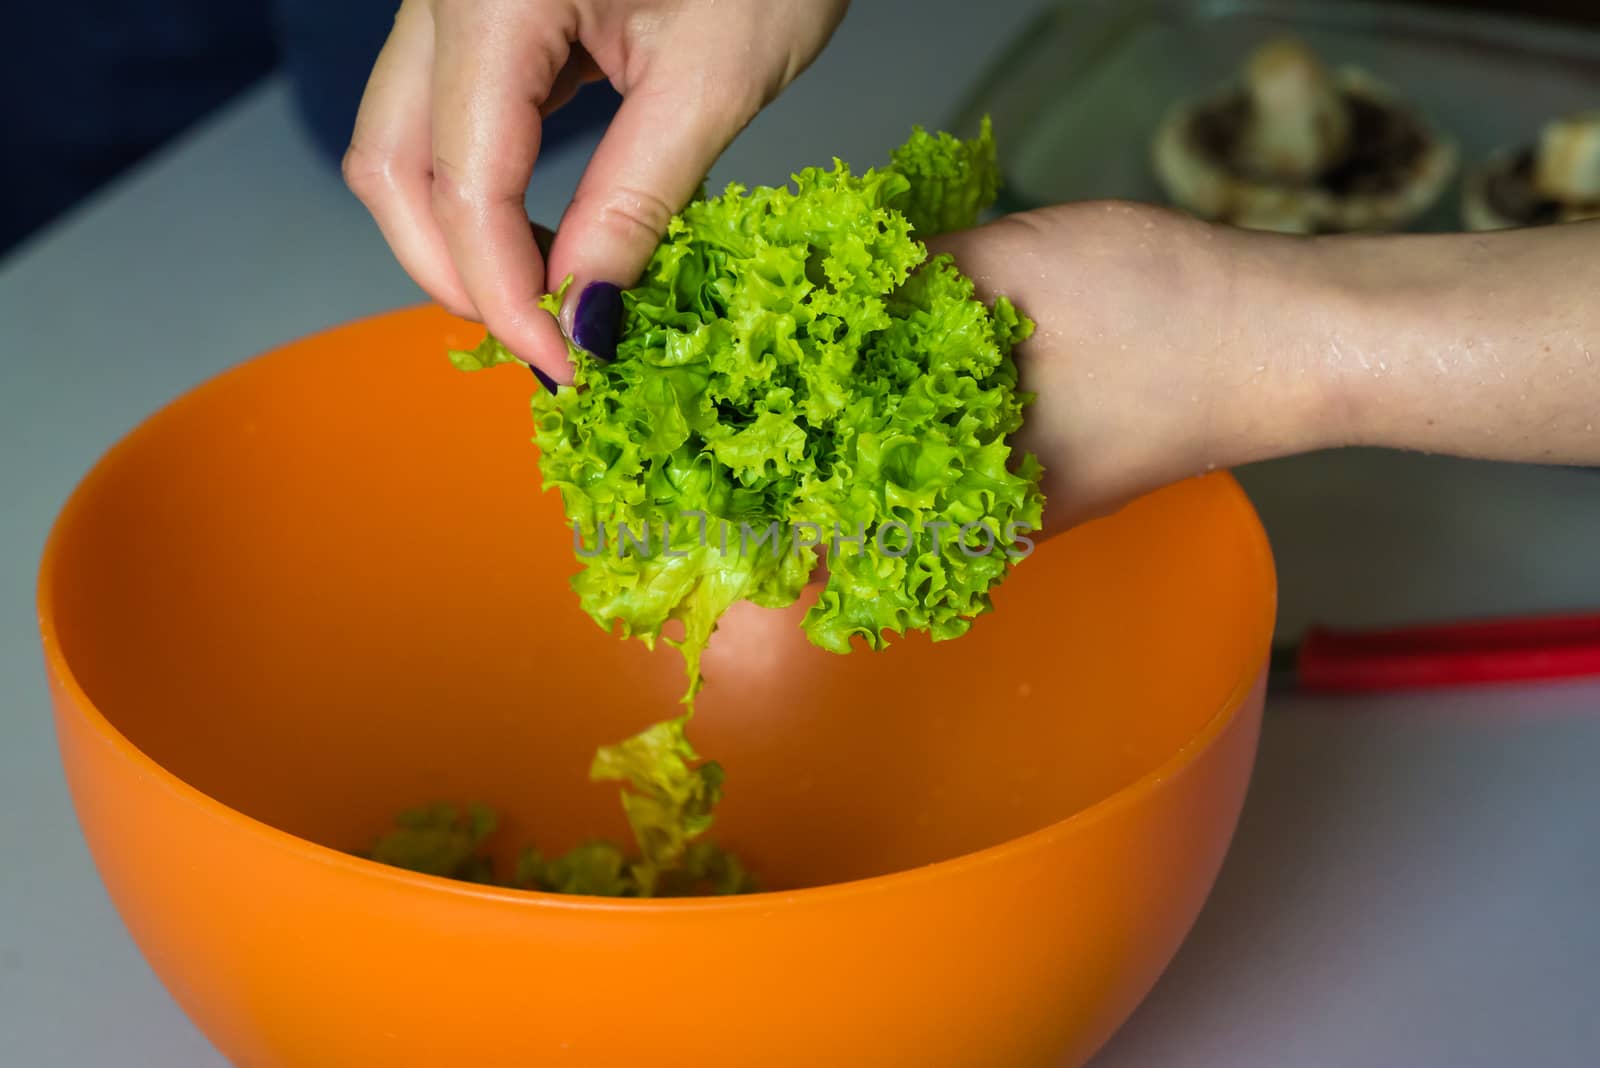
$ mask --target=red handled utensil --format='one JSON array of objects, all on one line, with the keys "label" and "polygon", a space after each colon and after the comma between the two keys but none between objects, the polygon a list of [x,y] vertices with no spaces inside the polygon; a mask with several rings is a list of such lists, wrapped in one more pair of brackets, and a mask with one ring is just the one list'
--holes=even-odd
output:
[{"label": "red handled utensil", "polygon": [[1489,684],[1600,677],[1600,614],[1577,614],[1368,630],[1350,630],[1313,626],[1297,646],[1274,649],[1270,681],[1273,689],[1307,693],[1367,693],[1477,686]]}]

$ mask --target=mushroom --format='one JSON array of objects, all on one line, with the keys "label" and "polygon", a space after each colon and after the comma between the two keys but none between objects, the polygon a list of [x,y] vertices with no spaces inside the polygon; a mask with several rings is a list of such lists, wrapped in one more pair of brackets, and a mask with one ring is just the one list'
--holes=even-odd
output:
[{"label": "mushroom", "polygon": [[1436,202],[1457,166],[1454,146],[1368,74],[1352,68],[1331,71],[1301,40],[1283,37],[1263,45],[1250,56],[1240,84],[1209,95],[1178,102],[1157,132],[1153,152],[1156,173],[1173,202],[1197,215],[1251,228],[1301,233],[1394,229],[1410,221]]},{"label": "mushroom", "polygon": [[1600,111],[1591,111],[1553,120],[1545,125],[1535,145],[1502,151],[1473,171],[1463,189],[1463,216],[1468,229],[1480,231],[1553,224],[1600,218]]},{"label": "mushroom", "polygon": [[1280,39],[1258,49],[1245,69],[1249,108],[1254,121],[1245,126],[1235,161],[1242,172],[1272,178],[1289,185],[1310,182],[1347,154],[1350,137],[1350,115],[1331,76],[1316,55],[1295,39]]}]

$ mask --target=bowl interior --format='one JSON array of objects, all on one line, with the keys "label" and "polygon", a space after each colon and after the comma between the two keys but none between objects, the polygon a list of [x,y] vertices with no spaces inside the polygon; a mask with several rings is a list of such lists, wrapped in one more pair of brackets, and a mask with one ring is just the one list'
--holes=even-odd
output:
[{"label": "bowl interior", "polygon": [[[477,340],[478,328],[421,308],[357,323],[244,364],[188,394],[135,431],[92,472],[61,517],[45,592],[66,664],[107,723],[173,776],[247,816],[337,849],[361,847],[402,807],[433,799],[486,801],[503,811],[505,851],[530,840],[560,850],[589,835],[624,835],[615,787],[586,781],[593,749],[674,713],[685,681],[678,654],[611,637],[582,614],[567,581],[577,567],[557,496],[541,492],[527,406],[533,379],[511,367],[469,377],[452,370],[442,352]],[[1167,765],[1213,718],[1237,705],[1266,658],[1274,587],[1267,547],[1253,513],[1232,479],[1220,474],[1179,485],[1040,547],[995,594],[996,610],[957,642],[902,641],[883,653],[836,656],[809,646],[797,625],[803,610],[737,609],[712,641],[693,741],[727,768],[727,794],[715,835],[738,849],[770,887],[794,887],[880,874],[987,847],[1071,816]]]}]

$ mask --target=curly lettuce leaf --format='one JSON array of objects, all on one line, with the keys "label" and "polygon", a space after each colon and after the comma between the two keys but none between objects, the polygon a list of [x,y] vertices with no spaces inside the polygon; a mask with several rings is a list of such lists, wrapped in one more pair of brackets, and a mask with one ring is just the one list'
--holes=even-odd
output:
[{"label": "curly lettuce leaf", "polygon": [[536,848],[528,847],[519,855],[514,881],[516,887],[558,893],[614,897],[640,896],[629,874],[630,861],[621,847],[601,839],[583,843],[557,858],[546,859]]},{"label": "curly lettuce leaf", "polygon": [[987,115],[983,120],[978,138],[964,142],[946,133],[931,134],[917,126],[910,140],[891,155],[891,168],[907,178],[910,188],[895,205],[910,222],[914,232],[923,236],[971,227],[994,201],[999,191],[999,171],[991,124]]},{"label": "curly lettuce leaf", "polygon": [[693,202],[674,220],[637,286],[624,294],[624,322],[616,360],[605,364],[574,348],[577,388],[533,398],[544,486],[557,489],[584,545],[583,569],[573,583],[583,607],[599,625],[653,643],[671,621],[684,624],[690,700],[699,687],[698,656],[723,610],[742,598],[777,607],[796,602],[820,561],[827,560],[830,578],[803,624],[813,642],[840,653],[919,629],[938,639],[959,636],[990,606],[989,591],[1008,571],[1012,537],[1038,526],[1042,504],[1038,462],[1014,454],[1009,442],[1031,397],[1018,390],[1012,351],[1032,327],[1004,297],[987,306],[948,256],[930,260],[918,237],[974,223],[999,188],[988,122],[974,141],[918,130],[886,168],[857,175],[842,161],[797,173],[790,187],[746,189],[733,184],[719,197]]},{"label": "curly lettuce leaf", "polygon": [[713,842],[703,839],[690,843],[679,866],[661,873],[656,886],[656,895],[666,897],[701,896],[719,896],[750,893],[759,889],[759,884],[737,857]]},{"label": "curly lettuce leaf", "polygon": [[[558,856],[547,857],[531,845],[520,852],[511,881],[498,880],[486,845],[497,829],[498,815],[485,805],[473,805],[462,809],[442,802],[401,812],[392,829],[384,833],[362,857],[420,873],[485,885],[496,885],[554,893],[610,897],[680,897],[750,893],[759,886],[738,858],[710,840],[700,839],[685,843],[669,866],[663,866],[660,852],[653,861],[627,852],[620,845],[602,840],[587,841]],[[630,770],[648,783],[657,778],[646,763],[634,763]],[[691,820],[701,829],[710,824],[708,815]],[[715,772],[701,772],[709,779]]]},{"label": "curly lettuce leaf", "polygon": [[401,812],[396,818],[394,827],[378,838],[366,856],[381,863],[420,873],[478,883],[493,882],[492,861],[480,850],[498,827],[498,817],[486,806],[475,804],[462,809],[446,803],[435,803]]}]

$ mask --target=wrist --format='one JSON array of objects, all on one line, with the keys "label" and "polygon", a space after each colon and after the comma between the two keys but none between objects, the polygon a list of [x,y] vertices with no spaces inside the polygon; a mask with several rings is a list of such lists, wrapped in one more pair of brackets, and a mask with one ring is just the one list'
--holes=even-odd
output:
[{"label": "wrist", "polygon": [[1248,439],[1257,459],[1336,447],[1410,445],[1407,428],[1394,425],[1397,413],[1413,411],[1407,391],[1416,389],[1417,354],[1426,354],[1438,321],[1448,321],[1460,288],[1461,266],[1455,259],[1431,254],[1430,238],[1392,235],[1343,235],[1309,238],[1239,233],[1235,268],[1239,276],[1242,352],[1263,379],[1248,408],[1255,420]]},{"label": "wrist", "polygon": [[1476,244],[1441,248],[1441,238],[1427,235],[1349,235],[1305,241],[1301,300],[1313,314],[1305,342],[1315,361],[1317,435],[1322,446],[1363,446],[1428,449],[1435,444],[1432,430],[1446,400],[1437,393],[1438,375],[1445,366],[1442,351],[1451,344],[1451,326],[1469,319],[1482,295],[1475,295],[1468,283],[1481,272],[1484,249]]},{"label": "wrist", "polygon": [[1349,444],[1351,398],[1339,355],[1357,342],[1348,332],[1359,302],[1338,272],[1329,270],[1319,240],[1217,227],[1211,239],[1218,252],[1219,301],[1218,338],[1211,369],[1212,408],[1218,412],[1210,444],[1216,465],[1228,467]]}]

